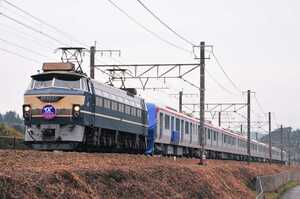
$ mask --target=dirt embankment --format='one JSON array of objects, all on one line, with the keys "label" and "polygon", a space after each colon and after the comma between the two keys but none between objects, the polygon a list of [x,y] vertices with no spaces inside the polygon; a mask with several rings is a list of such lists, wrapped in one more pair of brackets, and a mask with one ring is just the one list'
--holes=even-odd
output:
[{"label": "dirt embankment", "polygon": [[101,198],[105,199],[110,198],[173,198],[208,198],[212,199],[241,198],[254,198],[255,194],[254,190],[255,176],[260,175],[266,175],[286,170],[289,168],[284,166],[253,163],[250,164],[232,161],[221,161],[209,160],[207,166],[199,166],[197,159],[177,159],[175,162],[172,158],[158,157],[147,157],[142,155],[110,154],[98,154],[55,152],[19,151],[6,151],[4,150],[0,152],[0,198]]}]

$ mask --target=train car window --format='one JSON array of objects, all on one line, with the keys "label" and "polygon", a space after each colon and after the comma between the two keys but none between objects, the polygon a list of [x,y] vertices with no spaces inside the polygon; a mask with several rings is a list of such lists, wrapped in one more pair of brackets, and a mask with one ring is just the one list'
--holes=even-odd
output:
[{"label": "train car window", "polygon": [[226,143],[227,139],[227,135],[224,134],[224,143]]},{"label": "train car window", "polygon": [[117,111],[118,111],[118,103],[114,101],[112,101],[112,110]]},{"label": "train car window", "polygon": [[125,106],[125,113],[129,115],[130,115],[130,106],[126,105]]},{"label": "train car window", "polygon": [[135,107],[131,107],[131,114],[132,116],[136,116],[136,108]]},{"label": "train car window", "polygon": [[212,130],[208,129],[208,134],[207,132],[208,137],[209,141],[211,136],[211,131]]},{"label": "train car window", "polygon": [[176,119],[176,131],[179,132],[180,130],[180,121],[177,117]]},{"label": "train car window", "polygon": [[185,134],[189,134],[189,124],[186,120],[185,125]]},{"label": "train car window", "polygon": [[181,120],[181,132],[184,133],[184,120]]},{"label": "train car window", "polygon": [[191,134],[193,133],[192,124],[191,122],[190,125],[189,129]]},{"label": "train car window", "polygon": [[160,113],[159,122],[160,127],[159,128],[159,138],[162,138],[163,130],[163,113]]},{"label": "train car window", "polygon": [[165,115],[165,129],[169,130],[170,128],[170,116],[169,115]]},{"label": "train car window", "polygon": [[174,117],[172,115],[171,120],[171,131],[174,131]]},{"label": "train car window", "polygon": [[106,99],[105,99],[104,100],[104,107],[108,109],[110,109],[110,103],[111,105],[110,100]]},{"label": "train car window", "polygon": [[137,117],[141,118],[142,117],[141,110],[139,109],[137,109]]},{"label": "train car window", "polygon": [[195,124],[192,124],[192,133],[195,134]]},{"label": "train car window", "polygon": [[215,130],[213,133],[213,138],[215,142],[217,139],[217,132]]},{"label": "train car window", "polygon": [[118,108],[119,112],[124,112],[124,104],[120,103],[119,104]]}]

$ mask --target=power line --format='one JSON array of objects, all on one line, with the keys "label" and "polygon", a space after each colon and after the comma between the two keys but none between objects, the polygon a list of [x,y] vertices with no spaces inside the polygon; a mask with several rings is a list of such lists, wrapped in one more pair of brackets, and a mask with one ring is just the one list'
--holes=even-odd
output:
[{"label": "power line", "polygon": [[0,38],[0,42],[1,41],[8,44],[19,48],[27,51],[40,56],[48,58],[47,57],[47,56],[42,54],[38,52],[22,46],[10,41],[8,41],[4,39]]},{"label": "power line", "polygon": [[[33,43],[38,43],[46,48],[50,50],[53,50],[53,48],[48,45],[49,44],[45,42],[41,42],[43,41],[37,38],[31,37],[33,36],[29,34],[18,30],[17,28],[12,27],[5,24],[1,24],[0,22],[0,28],[2,28],[2,31],[9,33],[11,33],[11,32],[16,35],[25,39],[30,39],[30,40],[35,42]],[[36,41],[39,40],[41,41]],[[5,29],[7,30],[4,30]],[[10,31],[7,31],[8,30]]]},{"label": "power line", "polygon": [[13,55],[20,57],[24,59],[32,62],[39,63],[40,65],[40,61],[30,58],[24,56],[18,53],[5,49],[0,47],[0,50]]},{"label": "power line", "polygon": [[234,87],[239,93],[242,93],[242,91],[234,82],[229,76],[224,69],[222,65],[219,60],[214,53],[213,49],[211,52],[211,53],[213,56],[218,66],[219,66],[226,77],[231,83]]},{"label": "power line", "polygon": [[228,93],[232,95],[237,95],[235,94],[228,89],[223,86],[220,82],[215,79],[209,71],[205,70],[206,72],[213,81],[222,89]]},{"label": "power line", "polygon": [[141,1],[139,0],[137,0],[139,4],[143,7],[155,18],[163,25],[169,30],[173,33],[178,37],[184,41],[192,46],[194,46],[194,44],[190,41],[178,33],[174,30],[168,25],[163,21],[153,12]]},{"label": "power line", "polygon": [[258,100],[258,99],[255,94],[254,97],[255,101],[263,115],[265,118],[265,113],[266,113],[263,108],[259,101]]},{"label": "power line", "polygon": [[34,19],[39,22],[43,24],[44,25],[45,25],[68,38],[70,40],[72,40],[81,45],[86,46],[84,47],[89,47],[89,46],[78,40],[74,37],[68,33],[65,32],[52,25],[41,19],[35,16],[21,8],[10,2],[6,0],[1,0],[4,2],[8,4],[14,8],[20,11]]},{"label": "power line", "polygon": [[177,49],[190,53],[192,53],[192,51],[184,48],[173,43],[165,39],[158,34],[154,32],[139,22],[133,17],[129,15],[126,11],[121,8],[115,3],[111,0],[106,0],[111,4],[126,16],[133,22],[137,25],[139,26],[145,30],[149,33],[163,42]]},{"label": "power line", "polygon": [[6,15],[7,14],[1,13],[0,14],[1,15],[10,20],[14,22],[27,28],[44,36],[54,41],[56,41],[56,42],[66,46],[66,44],[48,34],[41,31],[37,29],[18,20]]}]

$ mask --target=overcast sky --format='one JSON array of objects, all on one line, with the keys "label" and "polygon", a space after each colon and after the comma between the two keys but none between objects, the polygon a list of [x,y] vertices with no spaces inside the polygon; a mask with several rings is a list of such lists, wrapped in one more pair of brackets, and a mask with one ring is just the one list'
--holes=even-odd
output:
[{"label": "overcast sky", "polygon": [[[299,79],[300,74],[299,61],[299,35],[300,3],[296,0],[243,0],[212,0],[208,1],[196,0],[183,1],[175,0],[144,0],[143,2],[164,21],[179,33],[196,44],[203,41],[214,46],[214,51],[227,73],[242,90],[250,89],[254,91],[265,112],[271,111],[276,114],[277,124],[290,125],[294,128],[300,128]],[[71,35],[81,42],[91,46],[97,40],[97,49],[122,49],[122,56],[115,58],[124,63],[176,63],[194,62],[192,55],[162,42],[131,21],[122,13],[110,4],[108,0],[54,0],[50,1],[24,0],[8,0],[11,2],[50,24]],[[61,45],[0,15],[0,47],[21,54],[38,62],[33,62],[1,51],[1,68],[0,89],[2,93],[0,100],[0,113],[12,109],[20,112],[23,101],[23,94],[30,80],[30,75],[40,69],[43,62],[56,60],[60,56],[53,53],[54,49]],[[160,24],[140,6],[136,0],[114,0],[114,2],[145,26],[167,40],[185,48],[191,50],[191,46],[181,40]],[[68,44],[78,46],[78,44],[46,26],[19,12],[0,0],[1,12],[58,39]],[[246,96],[232,96],[216,85],[214,81],[207,77],[206,102],[239,102],[246,99]],[[237,92],[213,59],[207,60],[206,69],[225,87],[233,92]],[[174,90],[164,92],[173,93],[181,89],[187,92],[194,92],[183,83],[171,81],[166,84]],[[176,99],[166,99],[163,94],[156,94],[156,100],[177,108]],[[35,51],[34,53],[4,42],[9,41]],[[255,120],[262,111],[254,104]],[[108,63],[116,63],[111,58],[97,57]],[[103,82],[107,81],[102,75],[97,73],[98,80]],[[190,78],[197,79],[197,72]],[[152,91],[143,95],[153,96]],[[88,72],[87,63],[83,68]],[[88,55],[84,58],[88,62]],[[43,55],[38,55],[36,51]],[[191,101],[194,99],[185,99]]]}]

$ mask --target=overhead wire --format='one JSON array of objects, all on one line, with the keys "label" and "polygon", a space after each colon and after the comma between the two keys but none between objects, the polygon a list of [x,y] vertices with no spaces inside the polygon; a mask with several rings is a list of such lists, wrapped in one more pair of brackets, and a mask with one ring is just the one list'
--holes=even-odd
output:
[{"label": "overhead wire", "polygon": [[1,0],[6,3],[12,7],[29,16],[35,20],[39,22],[44,25],[45,25],[54,30],[60,34],[67,38],[71,41],[73,40],[74,41],[84,46],[89,48],[90,47],[86,44],[80,41],[76,38],[70,34],[66,32],[61,30],[54,26],[46,22],[46,21],[39,18],[33,15],[27,11],[12,3],[6,0]]},{"label": "overhead wire", "polygon": [[1,14],[0,12],[0,16],[3,16],[8,19],[26,28],[31,30],[44,36],[54,41],[55,41],[60,44],[68,46],[65,43],[48,34],[33,27],[18,20],[5,14],[2,12]]},{"label": "overhead wire", "polygon": [[265,116],[266,113],[263,108],[261,104],[255,94],[254,97],[255,101],[261,112],[264,118],[266,118],[266,114]]},{"label": "overhead wire", "polygon": [[164,26],[178,37],[182,40],[184,41],[192,46],[194,46],[193,42],[190,41],[184,37],[180,34],[178,33],[166,23],[162,20],[152,11],[140,0],[137,0],[138,3],[145,9],[156,19]]},{"label": "overhead wire", "polygon": [[228,89],[223,86],[220,82],[215,79],[211,73],[207,70],[205,70],[205,71],[212,80],[222,89],[226,92],[232,95],[236,95],[236,94],[232,92]]},{"label": "overhead wire", "polygon": [[41,40],[35,37],[33,37],[33,36],[22,31],[20,31],[17,29],[9,26],[5,24],[1,24],[0,22],[0,29],[5,32],[10,34],[12,33],[18,37],[20,37],[24,39],[28,39],[29,40],[34,41],[34,43],[37,43],[45,48],[47,48],[49,50],[53,50],[53,46],[52,48],[48,43]]},{"label": "overhead wire", "polygon": [[40,65],[40,61],[39,61],[35,59],[29,58],[25,56],[10,50],[5,49],[0,47],[0,50],[9,54],[16,55],[14,56],[20,57],[24,59],[32,62],[39,63]]},{"label": "overhead wire", "polygon": [[237,86],[237,85],[230,77],[226,72],[224,68],[219,60],[215,54],[213,50],[211,50],[211,53],[217,64],[220,68],[226,77],[237,91],[240,93],[242,93],[242,89],[239,89],[241,88]]},{"label": "overhead wire", "polygon": [[172,46],[177,49],[180,50],[184,51],[190,54],[192,53],[192,51],[177,45],[165,39],[158,34],[148,28],[126,12],[125,10],[120,7],[114,2],[111,0],[107,0],[108,2],[116,8],[128,18],[137,25],[139,26],[149,33],[153,36],[160,40],[161,41],[171,46]]},{"label": "overhead wire", "polygon": [[33,50],[22,46],[13,42],[5,40],[6,39],[0,38],[0,42],[1,41],[12,46],[14,46],[18,48],[22,49],[29,52],[40,56],[43,57],[47,58],[48,56]]}]

